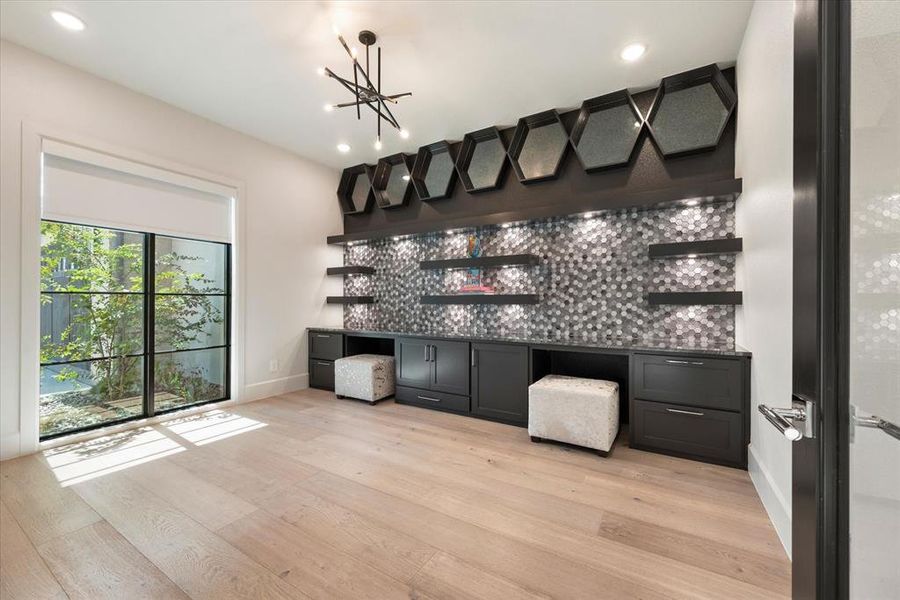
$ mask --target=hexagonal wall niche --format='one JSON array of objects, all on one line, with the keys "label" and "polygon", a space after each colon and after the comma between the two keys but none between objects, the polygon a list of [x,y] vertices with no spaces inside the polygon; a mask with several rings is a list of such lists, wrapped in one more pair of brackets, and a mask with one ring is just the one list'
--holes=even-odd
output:
[{"label": "hexagonal wall niche", "polygon": [[411,193],[411,181],[410,169],[412,160],[411,156],[404,153],[399,153],[380,159],[376,167],[372,185],[378,206],[383,209],[394,208],[406,205]]},{"label": "hexagonal wall niche", "polygon": [[474,193],[498,188],[506,171],[507,158],[506,147],[502,137],[496,127],[490,127],[469,133],[464,136],[456,162],[456,167],[460,180],[467,192]]},{"label": "hexagonal wall niche", "polygon": [[628,90],[623,90],[587,100],[583,103],[570,138],[571,142],[579,161],[587,172],[592,172],[629,163],[634,154],[643,124],[643,119]]},{"label": "hexagonal wall niche", "polygon": [[555,178],[562,164],[569,143],[568,135],[556,110],[549,110],[526,117],[520,118],[515,129],[508,153],[513,168],[521,183],[530,183]]},{"label": "hexagonal wall niche", "polygon": [[452,193],[456,177],[455,164],[455,154],[447,141],[439,141],[419,148],[411,174],[412,182],[421,201],[430,201],[449,197]]},{"label": "hexagonal wall niche", "polygon": [[714,64],[664,78],[658,90],[647,120],[648,127],[655,144],[661,153],[667,157],[711,149],[716,147],[735,107],[737,99],[734,91],[717,66]]},{"label": "hexagonal wall niche", "polygon": [[371,181],[375,171],[372,166],[363,164],[345,168],[342,174],[337,192],[339,203],[343,214],[356,214],[368,212],[374,201],[374,193],[372,189]]}]

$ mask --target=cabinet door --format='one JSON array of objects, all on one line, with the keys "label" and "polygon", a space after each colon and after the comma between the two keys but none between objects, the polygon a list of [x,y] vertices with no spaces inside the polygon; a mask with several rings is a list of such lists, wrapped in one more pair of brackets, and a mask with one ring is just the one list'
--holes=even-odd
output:
[{"label": "cabinet door", "polygon": [[499,344],[484,344],[478,343],[472,345],[472,412],[478,415],[515,424],[527,425],[528,417],[528,351],[526,346]]},{"label": "cabinet door", "polygon": [[309,386],[313,388],[329,390],[334,390],[334,361],[325,361],[317,359],[309,359]]},{"label": "cabinet door", "polygon": [[469,396],[469,342],[431,340],[432,379],[430,389],[448,393]]},{"label": "cabinet door", "polygon": [[432,378],[432,364],[429,360],[429,340],[425,340],[406,338],[396,339],[395,348],[396,381],[397,385],[428,389]]},{"label": "cabinet door", "polygon": [[311,331],[308,336],[309,346],[309,357],[318,359],[329,360],[335,360],[343,356],[343,335],[339,333],[316,331]]}]

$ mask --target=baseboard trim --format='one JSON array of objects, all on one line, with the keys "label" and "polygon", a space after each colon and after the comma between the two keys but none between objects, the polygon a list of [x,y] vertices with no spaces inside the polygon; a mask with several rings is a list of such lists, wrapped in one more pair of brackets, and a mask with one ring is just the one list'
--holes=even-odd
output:
[{"label": "baseboard trim", "polygon": [[774,483],[770,473],[763,463],[759,461],[751,444],[748,455],[748,468],[750,476],[755,488],[783,546],[789,559],[791,558],[791,533],[792,529],[791,510],[786,500]]},{"label": "baseboard trim", "polygon": [[19,432],[15,432],[0,436],[0,461],[17,457],[20,453],[21,449],[21,437]]},{"label": "baseboard trim", "polygon": [[307,388],[308,387],[309,377],[308,372],[303,374],[288,376],[251,384],[245,385],[242,401],[249,402],[281,394],[288,393]]}]

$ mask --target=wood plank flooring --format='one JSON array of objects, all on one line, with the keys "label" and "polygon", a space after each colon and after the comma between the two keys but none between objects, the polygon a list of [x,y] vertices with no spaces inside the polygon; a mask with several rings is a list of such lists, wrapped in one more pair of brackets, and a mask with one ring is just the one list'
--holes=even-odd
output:
[{"label": "wood plank flooring", "polygon": [[4,600],[51,598],[136,598],[461,599],[788,598],[790,591],[790,565],[746,472],[632,450],[623,432],[610,458],[549,444],[532,444],[524,429],[384,402],[374,407],[312,389],[225,409],[219,409],[0,463],[0,595]]}]

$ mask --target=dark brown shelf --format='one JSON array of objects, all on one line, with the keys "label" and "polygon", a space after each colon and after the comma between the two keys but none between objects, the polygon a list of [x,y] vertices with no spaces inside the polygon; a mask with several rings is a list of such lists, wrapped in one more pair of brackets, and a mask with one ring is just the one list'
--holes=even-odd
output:
[{"label": "dark brown shelf", "polygon": [[704,291],[699,292],[652,292],[647,295],[647,300],[650,305],[742,305],[742,292],[738,291],[718,291],[714,292]]},{"label": "dark brown shelf", "polygon": [[675,257],[730,254],[740,253],[742,249],[742,238],[725,238],[710,240],[670,243],[650,244],[649,249],[649,256],[652,258]]},{"label": "dark brown shelf", "polygon": [[343,304],[347,305],[364,304],[374,304],[374,297],[370,296],[329,296],[325,299],[327,304]]},{"label": "dark brown shelf", "polygon": [[490,268],[521,265],[533,266],[539,264],[539,256],[531,254],[518,254],[516,255],[490,256],[486,257],[464,258],[421,261],[420,266],[421,270],[438,269],[484,268]]},{"label": "dark brown shelf", "polygon": [[345,275],[358,274],[371,275],[375,273],[375,268],[367,266],[344,266],[340,267],[328,267],[326,270],[326,274],[330,276],[333,275]]},{"label": "dark brown shelf", "polygon": [[448,218],[439,222],[419,221],[414,220],[378,230],[328,236],[327,244],[346,244],[350,242],[384,239],[396,236],[413,235],[449,229],[460,229],[565,216],[596,211],[672,205],[699,198],[705,201],[725,201],[737,199],[742,190],[742,179],[726,179],[718,181],[680,186],[629,194],[624,194],[614,191],[594,195],[590,200],[569,204],[557,204],[482,215]]},{"label": "dark brown shelf", "polygon": [[450,295],[426,295],[421,297],[421,304],[448,304],[463,305],[486,304],[494,305],[513,304],[539,304],[539,297],[537,294],[454,294]]}]

